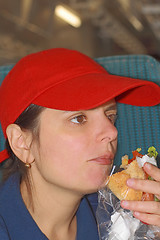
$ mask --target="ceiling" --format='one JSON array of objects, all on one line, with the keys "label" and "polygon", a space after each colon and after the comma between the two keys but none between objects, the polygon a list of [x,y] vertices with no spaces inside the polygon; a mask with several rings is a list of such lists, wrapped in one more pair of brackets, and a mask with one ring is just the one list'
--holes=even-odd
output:
[{"label": "ceiling", "polygon": [[[17,61],[26,54],[37,51],[54,47],[64,47],[72,49],[76,49],[92,57],[132,54],[148,54],[153,56],[158,59],[160,58],[160,0],[72,0],[64,0],[60,1],[56,0],[0,0],[0,65],[15,63]],[[70,7],[79,15],[82,21],[82,25],[78,28],[74,28],[56,16],[55,15],[55,6],[61,3]]]}]

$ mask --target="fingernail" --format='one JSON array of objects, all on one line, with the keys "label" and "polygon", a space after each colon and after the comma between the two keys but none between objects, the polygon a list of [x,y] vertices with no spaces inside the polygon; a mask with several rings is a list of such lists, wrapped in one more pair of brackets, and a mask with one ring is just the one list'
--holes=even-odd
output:
[{"label": "fingernail", "polygon": [[151,164],[147,163],[145,163],[145,169],[146,167],[149,171],[151,168]]},{"label": "fingernail", "polygon": [[134,182],[134,179],[128,179],[127,182],[128,187],[129,186],[133,186]]},{"label": "fingernail", "polygon": [[124,199],[121,203],[122,207],[126,208],[127,206],[128,208],[128,201],[124,201]]},{"label": "fingernail", "polygon": [[139,212],[134,212],[134,216],[138,217],[140,214]]}]

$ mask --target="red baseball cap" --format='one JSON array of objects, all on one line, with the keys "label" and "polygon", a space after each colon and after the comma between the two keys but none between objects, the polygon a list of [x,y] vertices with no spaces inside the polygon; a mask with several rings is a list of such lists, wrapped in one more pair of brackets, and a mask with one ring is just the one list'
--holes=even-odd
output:
[{"label": "red baseball cap", "polygon": [[[31,54],[23,58],[16,64],[3,81],[0,87],[0,121],[5,138],[6,138],[6,129],[9,124],[14,123],[21,113],[31,104],[35,104],[49,108],[71,111],[74,110],[87,110],[98,106],[114,98],[119,102],[132,105],[143,106],[152,106],[160,103],[160,87],[153,82],[114,75],[109,74],[103,67],[87,56],[77,51],[61,48],[55,48]],[[2,151],[0,155],[0,162],[4,160],[7,156],[6,151]]]}]

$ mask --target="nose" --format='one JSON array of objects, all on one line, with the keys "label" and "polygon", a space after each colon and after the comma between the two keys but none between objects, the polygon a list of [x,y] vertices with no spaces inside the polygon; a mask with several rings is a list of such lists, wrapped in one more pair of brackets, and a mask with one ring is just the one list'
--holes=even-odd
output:
[{"label": "nose", "polygon": [[100,142],[111,142],[117,139],[118,132],[116,127],[114,125],[105,115],[104,118],[102,118],[97,127],[97,141]]}]

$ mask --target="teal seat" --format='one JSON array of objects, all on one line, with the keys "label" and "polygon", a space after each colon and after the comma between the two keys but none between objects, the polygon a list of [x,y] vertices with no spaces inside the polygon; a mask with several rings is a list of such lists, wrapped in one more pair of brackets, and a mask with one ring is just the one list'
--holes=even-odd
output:
[{"label": "teal seat", "polygon": [[[118,103],[118,119],[116,125],[118,132],[118,150],[115,159],[115,164],[120,166],[121,162],[121,156],[127,154],[132,158],[132,154],[131,152],[139,147],[142,148],[142,154],[146,153],[149,146],[155,146],[158,152],[160,153],[160,105],[155,106],[151,107],[140,107],[122,104]],[[124,56],[120,56],[106,57],[96,59],[96,61],[109,71],[110,73],[125,76],[142,79],[155,82],[160,86],[160,63],[150,56],[146,55],[128,55]]]},{"label": "teal seat", "polygon": [[[0,86],[2,82],[5,77],[12,68],[14,65],[9,65],[5,66],[0,66]],[[5,141],[1,126],[0,124],[0,150],[1,152],[4,148]]]},{"label": "teal seat", "polygon": [[[116,123],[116,127],[118,128],[118,149],[115,160],[115,165],[120,165],[122,155],[127,154],[132,157],[131,152],[139,147],[143,148],[142,149],[142,153],[146,152],[149,146],[155,146],[158,152],[160,153],[160,105],[151,107],[139,107],[128,105],[118,103],[118,119]],[[123,76],[127,76],[135,78],[143,79],[154,82],[160,85],[160,63],[153,58],[147,55],[128,55],[124,56],[119,56],[96,58],[95,60],[105,68],[112,74],[115,74]],[[0,67],[0,84],[6,75],[10,70],[14,66],[10,65],[11,66],[4,66]],[[4,139],[3,134],[0,128],[0,150],[4,150]]]}]

